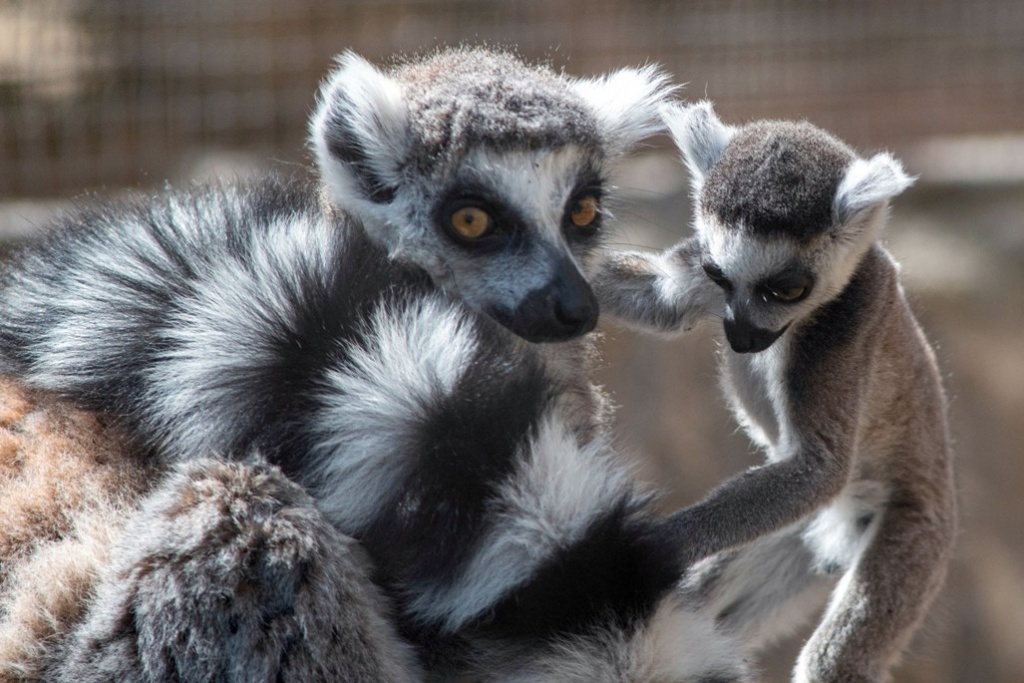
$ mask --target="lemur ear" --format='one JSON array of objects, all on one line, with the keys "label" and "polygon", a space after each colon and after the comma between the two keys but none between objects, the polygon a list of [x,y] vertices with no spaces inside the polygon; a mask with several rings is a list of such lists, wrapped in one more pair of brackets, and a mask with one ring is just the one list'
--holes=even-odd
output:
[{"label": "lemur ear", "polygon": [[642,140],[663,130],[658,111],[668,96],[678,88],[669,84],[669,79],[655,64],[639,68],[625,68],[595,78],[570,80],[570,86],[588,105],[596,118],[605,148],[610,156],[618,156],[628,151]]},{"label": "lemur ear", "polygon": [[714,111],[712,103],[707,100],[687,106],[673,104],[664,106],[661,113],[669,132],[680,151],[689,171],[694,195],[698,194],[707,174],[720,158],[736,131],[735,127],[723,124]]},{"label": "lemur ear", "polygon": [[857,159],[851,163],[838,187],[833,206],[837,224],[844,224],[856,214],[900,194],[914,182],[914,178],[906,174],[901,163],[888,153],[880,153],[869,159]]},{"label": "lemur ear", "polygon": [[398,185],[402,163],[409,146],[408,113],[401,85],[352,52],[345,52],[337,58],[337,66],[321,86],[316,109],[310,123],[310,142],[315,152],[320,173],[336,202],[365,201],[381,204],[390,202]]}]

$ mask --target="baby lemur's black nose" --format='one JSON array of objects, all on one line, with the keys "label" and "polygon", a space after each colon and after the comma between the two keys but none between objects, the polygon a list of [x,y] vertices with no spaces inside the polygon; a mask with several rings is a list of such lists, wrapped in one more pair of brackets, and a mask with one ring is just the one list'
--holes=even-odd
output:
[{"label": "baby lemur's black nose", "polygon": [[724,326],[726,337],[733,351],[737,353],[755,353],[763,351],[770,347],[786,329],[786,326],[779,330],[767,330],[753,326],[744,320],[725,317]]}]

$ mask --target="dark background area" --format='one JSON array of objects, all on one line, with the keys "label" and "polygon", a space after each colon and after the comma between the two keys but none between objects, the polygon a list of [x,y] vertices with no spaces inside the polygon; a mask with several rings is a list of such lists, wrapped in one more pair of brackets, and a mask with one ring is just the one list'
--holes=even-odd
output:
[{"label": "dark background area", "polygon": [[[887,243],[904,265],[904,282],[941,362],[948,388],[962,503],[963,528],[948,586],[895,680],[903,682],[1024,682],[1024,262],[1024,2],[927,0],[834,2],[779,0],[736,2],[644,0],[526,1],[442,0],[0,0],[0,240],[5,243],[34,236],[52,212],[86,194],[106,195],[211,177],[231,178],[270,169],[299,174],[306,168],[305,121],[332,55],[349,48],[377,62],[461,42],[509,47],[574,74],[589,75],[617,67],[657,61],[687,86],[683,98],[711,98],[727,123],[765,117],[810,119],[864,151],[892,150],[920,181],[894,203]],[[727,413],[714,376],[715,339],[708,329],[674,341],[644,338],[607,326],[600,378],[618,403],[617,434],[624,447],[635,453],[643,476],[668,492],[670,504],[692,500],[729,474],[759,461]],[[687,179],[666,140],[654,140],[621,169],[618,246],[663,246],[688,234]],[[768,680],[784,682],[800,638],[794,638],[767,659]]]}]

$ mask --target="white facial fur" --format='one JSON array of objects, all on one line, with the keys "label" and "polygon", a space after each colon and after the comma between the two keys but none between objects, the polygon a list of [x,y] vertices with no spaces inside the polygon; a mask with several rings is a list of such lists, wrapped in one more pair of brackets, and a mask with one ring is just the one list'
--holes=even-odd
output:
[{"label": "white facial fur", "polygon": [[[704,242],[707,258],[718,266],[731,283],[752,324],[762,329],[776,331],[806,316],[841,292],[851,277],[860,258],[869,245],[878,239],[884,222],[884,208],[880,206],[858,219],[863,222],[854,239],[844,233],[826,233],[815,238],[806,244],[783,238],[764,238],[724,226],[714,218],[702,216],[698,219],[698,229]],[[796,263],[817,278],[809,296],[797,304],[780,304],[767,302],[756,290],[758,285]]]},{"label": "white facial fur", "polygon": [[[553,150],[499,152],[483,148],[472,151],[451,174],[404,183],[390,204],[370,204],[366,213],[374,218],[372,231],[396,236],[389,249],[392,257],[419,265],[447,292],[477,310],[486,312],[495,308],[514,309],[529,293],[545,286],[556,276],[556,269],[570,263],[583,272],[588,261],[586,249],[572,248],[563,229],[565,215],[575,191],[582,189],[593,159],[577,146]],[[516,214],[521,247],[484,252],[453,241],[442,224],[449,217],[441,210],[446,194],[438,188],[470,188],[496,199]]]}]

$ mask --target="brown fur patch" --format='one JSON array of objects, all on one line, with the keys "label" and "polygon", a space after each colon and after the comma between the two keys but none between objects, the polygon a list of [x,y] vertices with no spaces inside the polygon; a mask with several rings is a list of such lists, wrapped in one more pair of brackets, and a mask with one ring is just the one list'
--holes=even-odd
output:
[{"label": "brown fur patch", "polygon": [[68,630],[80,617],[97,573],[130,510],[153,478],[151,468],[138,459],[131,443],[98,415],[78,409],[55,396],[26,389],[10,379],[0,378],[0,621],[0,682],[33,680],[38,674],[44,644]]}]

